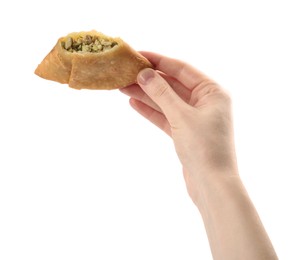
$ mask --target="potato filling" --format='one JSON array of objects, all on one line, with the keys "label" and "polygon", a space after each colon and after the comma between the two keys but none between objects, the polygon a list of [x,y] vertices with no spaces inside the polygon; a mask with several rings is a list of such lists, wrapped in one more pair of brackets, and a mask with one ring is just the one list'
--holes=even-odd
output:
[{"label": "potato filling", "polygon": [[81,36],[75,39],[71,37],[66,38],[66,40],[61,43],[63,48],[68,51],[71,52],[90,52],[92,53],[103,52],[111,49],[118,44],[117,42],[108,40],[109,39],[104,39],[98,36],[96,36],[86,35],[85,37]]}]

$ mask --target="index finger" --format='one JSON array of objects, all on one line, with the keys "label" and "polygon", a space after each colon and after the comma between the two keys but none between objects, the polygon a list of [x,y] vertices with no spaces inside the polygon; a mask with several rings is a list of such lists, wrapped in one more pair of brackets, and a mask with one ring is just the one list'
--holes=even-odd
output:
[{"label": "index finger", "polygon": [[159,70],[181,82],[186,88],[192,90],[201,84],[205,85],[212,84],[217,84],[201,72],[192,66],[182,61],[168,57],[155,53],[141,51],[143,52],[139,52],[144,56],[154,65],[155,69]]}]

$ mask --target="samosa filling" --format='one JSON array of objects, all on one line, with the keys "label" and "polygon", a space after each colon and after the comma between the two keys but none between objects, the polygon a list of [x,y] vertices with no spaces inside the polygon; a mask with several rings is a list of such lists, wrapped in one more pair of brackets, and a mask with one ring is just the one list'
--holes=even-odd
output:
[{"label": "samosa filling", "polygon": [[111,49],[118,44],[117,42],[102,38],[98,36],[96,36],[86,35],[85,37],[81,36],[77,38],[68,37],[65,41],[62,42],[62,47],[66,50],[70,52],[89,52],[94,53],[103,52]]}]

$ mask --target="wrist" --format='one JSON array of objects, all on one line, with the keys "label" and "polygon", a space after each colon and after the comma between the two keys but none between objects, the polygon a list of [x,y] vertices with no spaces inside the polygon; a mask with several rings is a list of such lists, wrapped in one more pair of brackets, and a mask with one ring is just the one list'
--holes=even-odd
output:
[{"label": "wrist", "polygon": [[193,193],[197,195],[193,200],[196,205],[201,213],[206,210],[208,204],[215,199],[219,197],[226,197],[228,193],[229,193],[234,189],[245,190],[241,180],[236,167],[235,168],[221,169],[212,169],[208,172],[196,175],[197,177],[195,181],[198,184],[194,187],[198,190]]},{"label": "wrist", "polygon": [[275,252],[262,224],[254,206],[237,172],[228,172],[226,174],[218,172],[205,182],[201,182],[201,187],[197,202],[197,206],[202,216],[209,239],[213,254],[217,259],[277,259]]}]

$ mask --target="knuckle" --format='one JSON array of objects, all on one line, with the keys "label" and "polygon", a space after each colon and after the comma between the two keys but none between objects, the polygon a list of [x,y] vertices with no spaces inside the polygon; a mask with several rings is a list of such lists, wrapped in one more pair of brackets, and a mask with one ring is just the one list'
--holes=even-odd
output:
[{"label": "knuckle", "polygon": [[223,100],[229,104],[231,104],[232,100],[230,93],[227,91],[224,90],[220,93],[222,93],[222,96]]},{"label": "knuckle", "polygon": [[161,97],[166,95],[169,90],[170,85],[169,87],[169,85],[164,83],[160,83],[160,85],[159,83],[155,89],[154,94],[155,97]]}]

